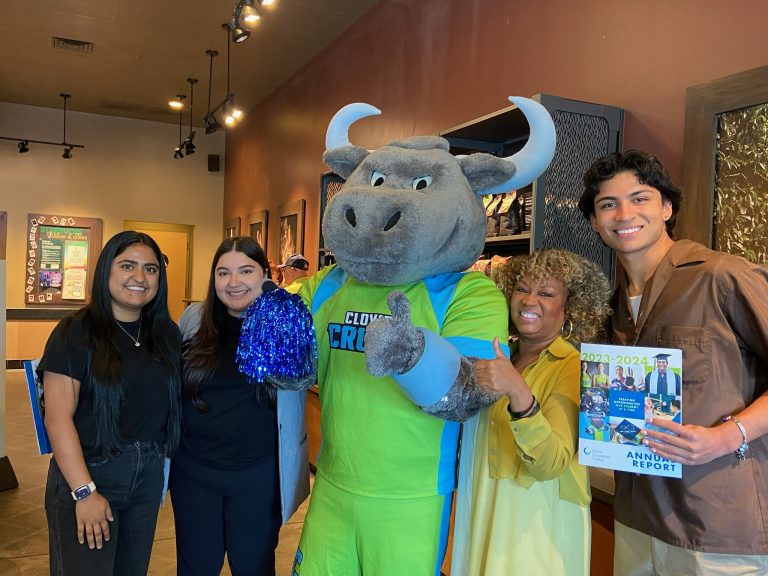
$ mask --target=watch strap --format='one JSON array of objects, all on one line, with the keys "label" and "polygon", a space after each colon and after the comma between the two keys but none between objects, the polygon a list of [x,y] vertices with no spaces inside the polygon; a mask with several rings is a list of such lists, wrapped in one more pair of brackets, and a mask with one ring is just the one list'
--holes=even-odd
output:
[{"label": "watch strap", "polygon": [[71,491],[71,495],[74,500],[77,501],[84,499],[92,493],[96,491],[96,484],[92,481],[87,484],[81,486]]}]

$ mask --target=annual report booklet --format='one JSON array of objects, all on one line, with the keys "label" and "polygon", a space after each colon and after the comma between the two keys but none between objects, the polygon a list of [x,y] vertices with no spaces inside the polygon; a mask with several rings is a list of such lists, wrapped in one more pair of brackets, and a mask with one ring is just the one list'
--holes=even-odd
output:
[{"label": "annual report booklet", "polygon": [[646,421],[652,418],[666,419],[682,424],[682,350],[666,348],[581,344],[581,358],[579,425],[579,462],[585,465],[643,474],[682,478],[682,465],[655,454],[642,443],[644,429],[655,429]]}]

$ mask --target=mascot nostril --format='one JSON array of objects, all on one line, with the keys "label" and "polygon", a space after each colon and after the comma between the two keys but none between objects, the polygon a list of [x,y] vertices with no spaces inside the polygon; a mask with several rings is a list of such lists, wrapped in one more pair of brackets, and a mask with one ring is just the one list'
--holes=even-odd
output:
[{"label": "mascot nostril", "polygon": [[401,213],[402,212],[398,211],[389,219],[384,227],[384,231],[388,231],[389,230],[395,226],[399,220],[401,216]]},{"label": "mascot nostril", "polygon": [[350,208],[348,208],[345,213],[346,220],[347,220],[352,227],[356,227],[356,218],[355,214],[354,209]]},{"label": "mascot nostril", "polygon": [[[554,154],[555,132],[551,117],[539,103],[523,98],[511,99],[528,117],[532,132],[524,148],[507,159],[481,153],[454,158],[445,139],[437,136],[412,136],[371,151],[348,141],[350,124],[380,111],[364,102],[345,106],[332,118],[327,131],[324,162],[347,181],[328,203],[322,225],[325,244],[337,261],[304,281],[298,292],[312,312],[318,345],[318,372],[323,443],[317,462],[317,476],[296,559],[305,574],[345,573],[329,557],[360,558],[348,571],[378,575],[439,573],[446,520],[445,503],[450,507],[457,476],[460,421],[468,420],[466,430],[475,428],[479,409],[494,402],[498,396],[482,391],[474,379],[474,358],[495,359],[493,340],[508,341],[507,304],[494,282],[479,272],[464,272],[482,252],[487,223],[481,195],[524,187],[543,174]],[[353,538],[326,539],[333,527],[354,525],[362,541],[376,541],[370,554],[360,555]],[[385,567],[379,562],[389,534],[398,534],[398,542],[409,542]],[[473,468],[472,439],[464,435],[464,467]],[[397,500],[397,512],[383,517],[378,512]]]}]

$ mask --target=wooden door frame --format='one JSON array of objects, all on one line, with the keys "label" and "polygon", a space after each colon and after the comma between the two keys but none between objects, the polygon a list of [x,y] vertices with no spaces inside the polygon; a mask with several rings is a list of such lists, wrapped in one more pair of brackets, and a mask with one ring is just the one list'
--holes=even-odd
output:
[{"label": "wooden door frame", "polygon": [[177,232],[186,234],[187,240],[187,248],[186,267],[187,273],[185,278],[184,295],[184,299],[190,299],[192,281],[193,239],[194,225],[176,224],[128,220],[124,220],[123,224],[124,230],[135,230],[135,229],[152,231],[153,230],[169,232]]},{"label": "wooden door frame", "polygon": [[686,92],[686,105],[684,151],[684,182],[685,202],[677,221],[677,237],[692,239],[712,248],[717,127],[718,115],[727,112],[768,102],[768,65],[724,77],[707,83],[689,87]]}]

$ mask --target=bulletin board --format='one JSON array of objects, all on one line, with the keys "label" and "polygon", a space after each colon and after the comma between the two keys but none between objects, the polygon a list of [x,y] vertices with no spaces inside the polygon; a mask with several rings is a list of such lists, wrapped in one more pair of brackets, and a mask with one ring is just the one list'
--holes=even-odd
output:
[{"label": "bulletin board", "polygon": [[24,301],[26,305],[83,305],[89,301],[95,265],[102,246],[102,219],[44,214],[28,214],[25,262],[27,267]]}]

